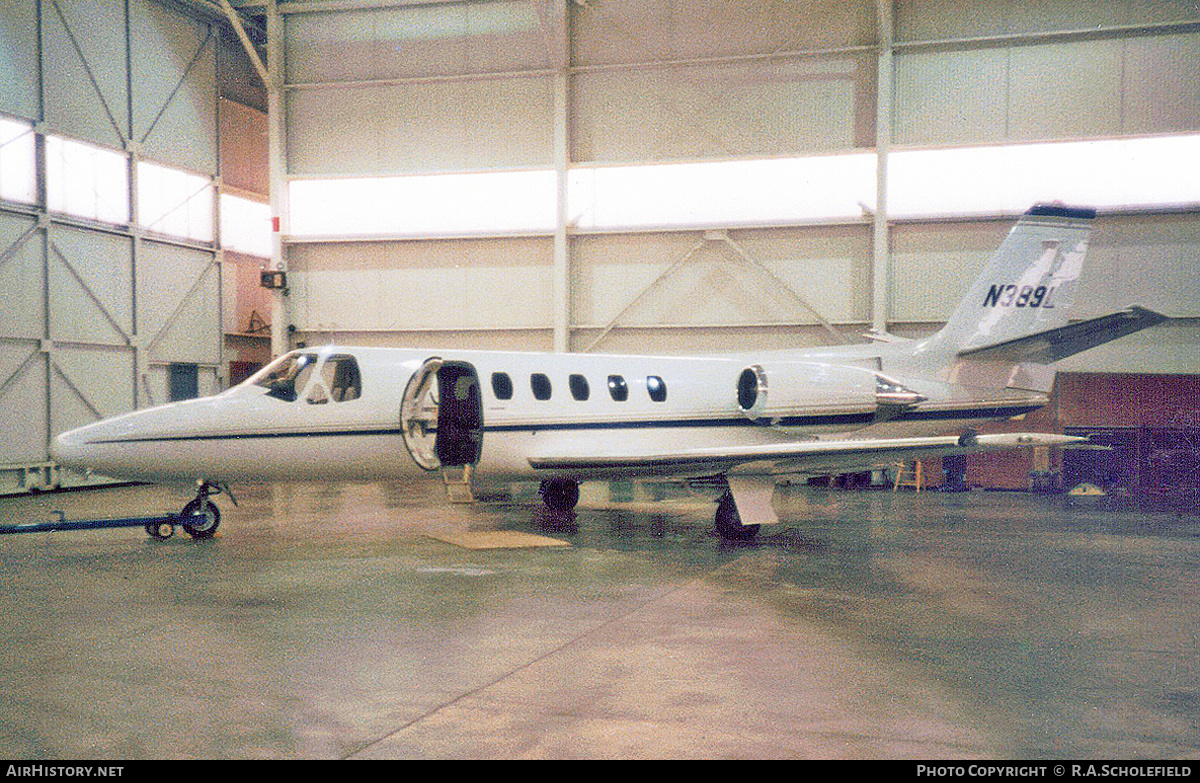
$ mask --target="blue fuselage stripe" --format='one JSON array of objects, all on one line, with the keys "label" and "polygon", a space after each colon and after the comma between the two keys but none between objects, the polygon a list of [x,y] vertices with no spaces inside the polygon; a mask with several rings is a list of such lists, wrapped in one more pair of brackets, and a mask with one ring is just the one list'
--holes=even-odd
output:
[{"label": "blue fuselage stripe", "polygon": [[[798,417],[784,417],[773,422],[765,419],[753,420],[743,417],[719,418],[674,419],[644,421],[524,423],[486,425],[483,432],[535,432],[701,428],[778,426],[787,427],[809,427],[857,425],[865,426],[874,422],[874,415],[868,413]],[[213,434],[196,434],[121,438],[90,441],[96,444],[237,440],[314,437],[400,436],[402,429],[396,428],[329,430],[302,430],[283,432],[256,432]],[[1022,405],[946,410],[910,411],[886,421],[901,422],[976,419],[1003,419],[1027,413],[1037,409],[1040,405]]]}]

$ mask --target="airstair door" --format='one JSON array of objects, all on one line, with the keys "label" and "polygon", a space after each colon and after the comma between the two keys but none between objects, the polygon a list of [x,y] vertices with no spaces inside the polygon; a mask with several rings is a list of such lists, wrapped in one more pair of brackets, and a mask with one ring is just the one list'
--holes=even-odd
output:
[{"label": "airstair door", "polygon": [[404,441],[414,461],[422,468],[430,471],[447,468],[472,466],[479,461],[482,449],[483,417],[482,397],[477,373],[471,364],[458,361],[445,361],[437,356],[425,361],[409,380],[402,399],[400,419]]}]

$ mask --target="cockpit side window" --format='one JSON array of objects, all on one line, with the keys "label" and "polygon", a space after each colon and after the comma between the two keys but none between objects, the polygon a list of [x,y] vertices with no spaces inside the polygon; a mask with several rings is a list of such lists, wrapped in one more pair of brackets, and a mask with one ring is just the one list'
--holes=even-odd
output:
[{"label": "cockpit side window", "polygon": [[254,381],[255,385],[268,389],[267,395],[288,402],[296,401],[299,392],[307,382],[318,359],[317,354],[306,353],[286,355],[270,366]]},{"label": "cockpit side window", "polygon": [[334,402],[342,402],[356,399],[361,396],[362,388],[361,377],[357,363],[353,356],[342,354],[333,354],[327,358],[321,372],[321,377],[331,397]]}]

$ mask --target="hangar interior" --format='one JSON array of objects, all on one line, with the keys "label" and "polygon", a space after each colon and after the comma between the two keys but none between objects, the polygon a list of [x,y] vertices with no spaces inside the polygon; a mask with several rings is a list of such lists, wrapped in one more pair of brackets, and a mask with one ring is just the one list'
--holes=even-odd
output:
[{"label": "hangar interior", "polygon": [[[0,8],[0,445],[0,490],[18,511],[48,502],[27,493],[104,482],[56,468],[47,447],[57,433],[122,412],[224,390],[285,350],[302,345],[437,346],[546,351],[684,354],[852,343],[868,332],[920,337],[936,330],[1018,216],[1035,201],[1060,201],[1099,208],[1077,318],[1143,305],[1173,317],[1170,323],[1063,361],[1048,408],[994,428],[1092,434],[1111,451],[972,457],[965,466],[926,465],[925,486],[1066,490],[1086,483],[1119,495],[1175,495],[1200,489],[1200,11],[1197,0],[720,0],[7,0]],[[357,693],[367,723],[296,743],[250,734],[198,745],[198,755],[428,753],[419,739],[385,732],[404,710]],[[1194,689],[1172,687],[1153,742],[1127,745],[1102,720],[1073,751],[1171,753],[1198,748]],[[1033,716],[1000,751],[976,735],[844,744],[845,753],[1053,753]],[[77,743],[8,715],[10,755],[187,753],[126,731],[123,744]],[[58,544],[9,551],[4,577],[15,591],[40,551],[64,575],[108,546],[89,543],[77,558]],[[724,569],[716,594],[768,578],[726,552],[701,567]],[[300,501],[283,490],[254,490],[249,506],[301,524]],[[755,725],[757,744],[720,746],[720,754],[826,753],[819,740],[779,751]],[[662,586],[638,583],[613,615],[628,619]],[[1185,549],[1176,575],[1195,596],[1195,550]],[[475,565],[449,560],[430,566],[470,582]],[[445,755],[513,751],[464,741]],[[151,556],[142,551],[112,567],[133,573]],[[21,692],[19,704],[57,707],[51,697]],[[311,489],[332,520],[350,512]],[[38,575],[39,590],[65,598],[52,575]],[[832,530],[833,548],[868,546]],[[250,602],[229,610],[270,624]],[[767,551],[772,569],[796,547]],[[654,756],[635,735],[624,751]],[[570,756],[570,741],[535,749]],[[262,716],[243,704],[238,719],[249,725]],[[190,579],[158,565],[155,579]],[[523,650],[505,647],[499,658],[519,662]],[[847,503],[912,503],[875,496]],[[648,634],[638,652],[661,656]],[[703,749],[666,743],[667,755]],[[795,598],[773,582],[772,601]],[[601,626],[612,618],[602,612],[581,619]],[[633,580],[655,578],[626,562]],[[211,577],[215,553],[196,566]],[[401,693],[418,715],[423,699]],[[671,574],[688,571],[666,553]]]},{"label": "hangar interior", "polygon": [[[1169,326],[1068,359],[1060,368],[1095,404],[1059,406],[1049,427],[1195,428],[1198,408],[1187,377],[1196,373],[1198,298],[1195,144],[1200,125],[1195,2],[982,2],[967,14],[955,2],[664,2],[233,2],[248,50],[218,2],[18,1],[6,4],[0,209],[5,315],[0,342],[0,398],[6,409],[0,479],[4,492],[69,486],[87,479],[56,471],[46,448],[54,434],[99,417],[227,387],[288,347],[329,343],[681,354],[854,342],[868,330],[911,337],[934,331],[1017,216],[1037,199],[1085,203],[1101,208],[1078,318],[1139,304],[1175,317]],[[1115,390],[1142,386],[1165,406],[1125,413]],[[1015,488],[1013,478],[976,460],[970,478],[976,487]],[[286,271],[286,294],[259,286],[262,268]],[[1037,177],[1005,177],[1025,166]]]}]

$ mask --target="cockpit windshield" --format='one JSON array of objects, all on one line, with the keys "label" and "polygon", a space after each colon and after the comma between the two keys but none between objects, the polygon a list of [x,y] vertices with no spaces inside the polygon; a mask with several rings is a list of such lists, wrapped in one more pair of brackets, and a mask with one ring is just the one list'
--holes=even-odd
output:
[{"label": "cockpit windshield", "polygon": [[250,378],[246,383],[267,389],[267,395],[288,402],[294,402],[308,389],[304,399],[310,404],[323,404],[329,402],[343,402],[360,398],[362,390],[362,383],[357,361],[354,356],[346,354],[332,354],[325,357],[319,373],[314,376],[321,358],[319,354],[311,352],[294,352],[281,357]]},{"label": "cockpit windshield", "polygon": [[316,353],[292,353],[281,357],[253,379],[254,384],[268,389],[268,395],[289,402],[296,401],[299,390],[303,388],[316,364],[318,357]]}]

